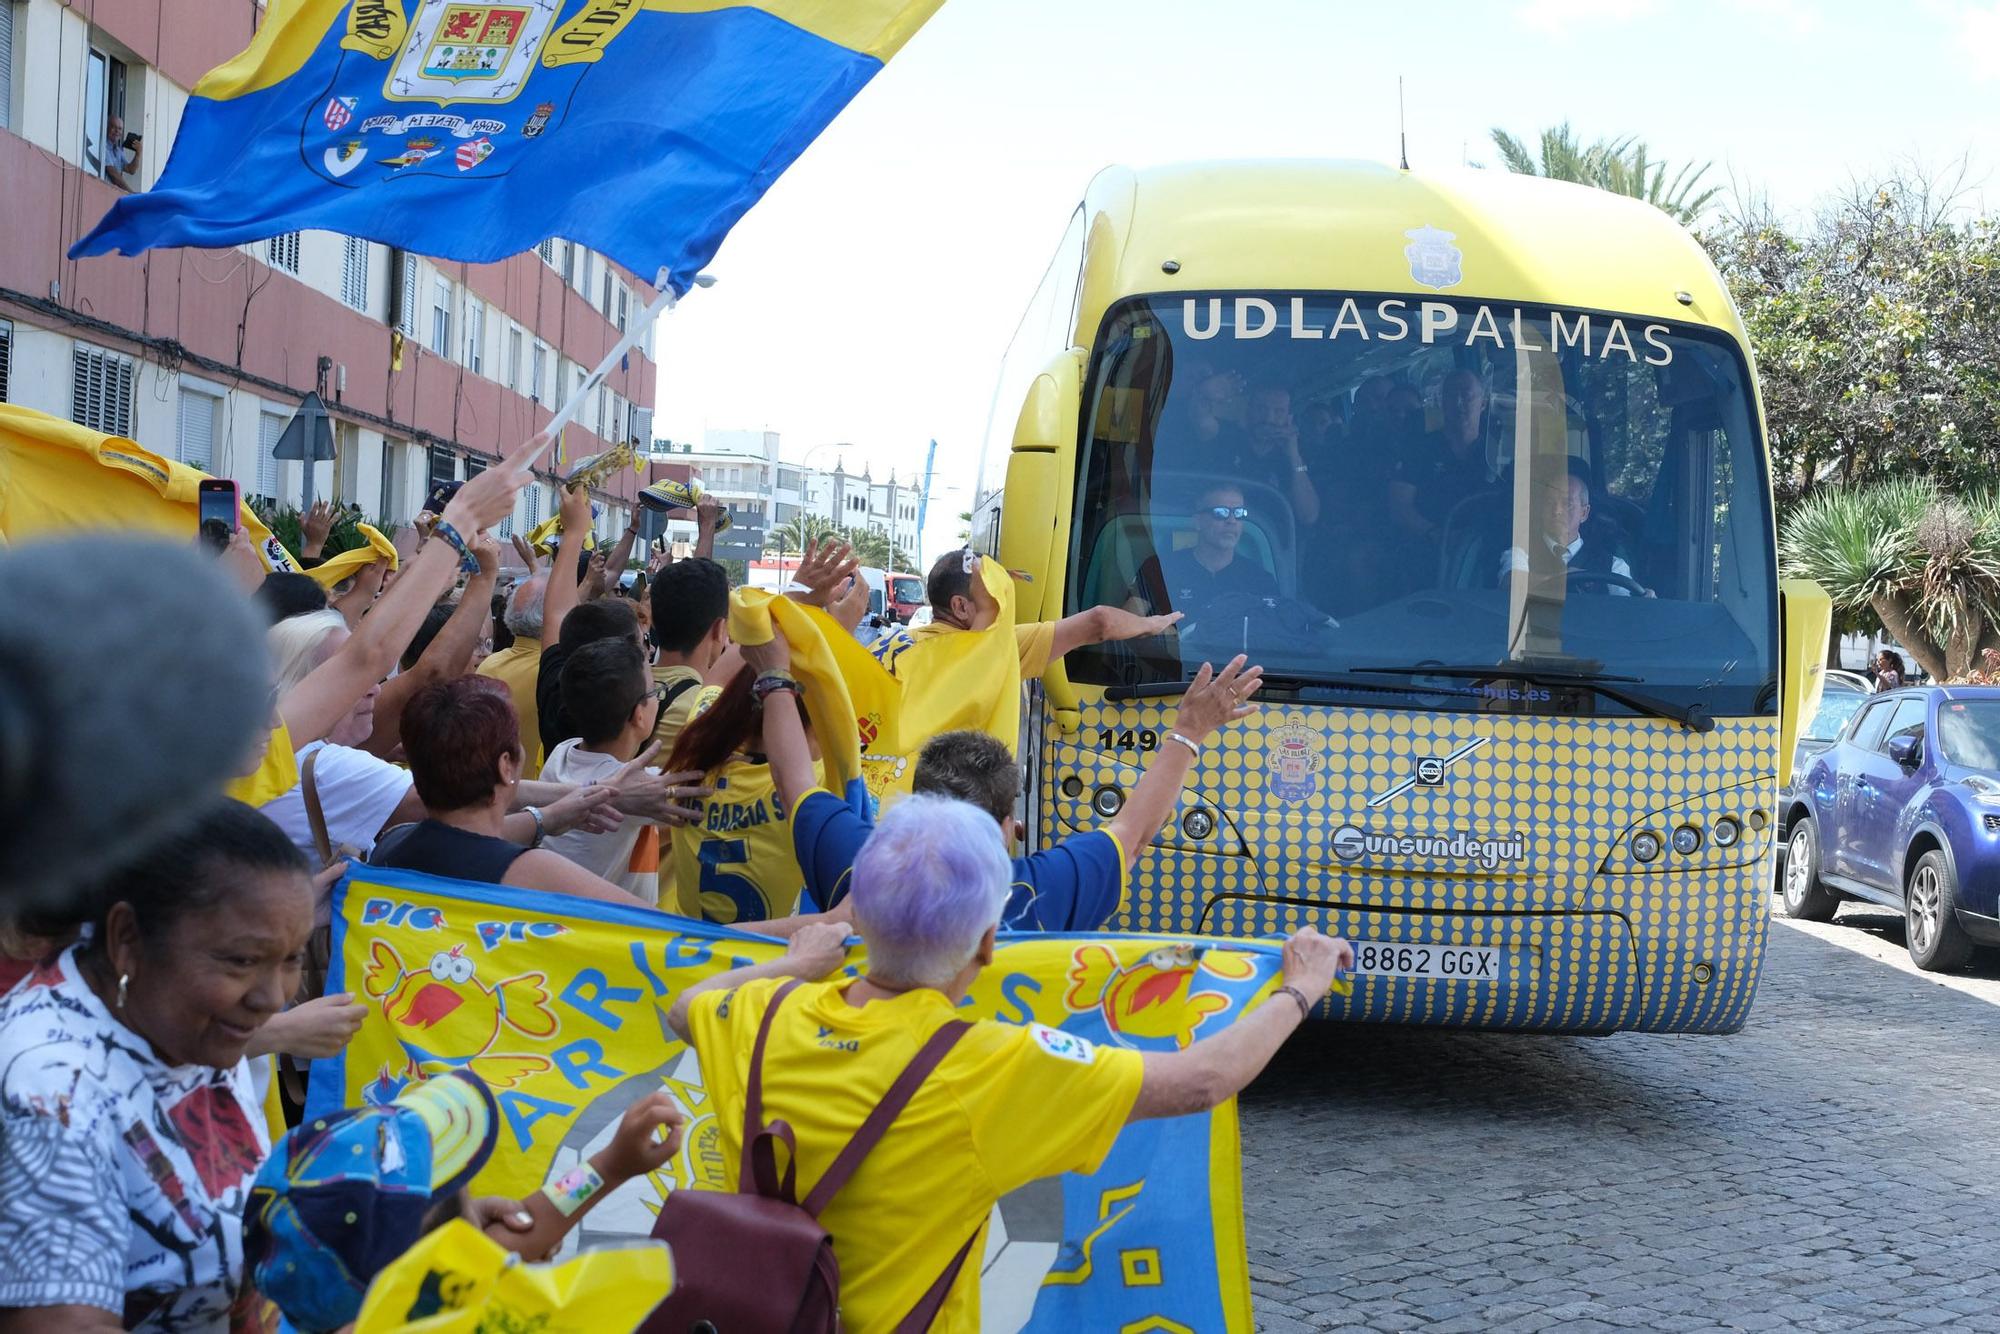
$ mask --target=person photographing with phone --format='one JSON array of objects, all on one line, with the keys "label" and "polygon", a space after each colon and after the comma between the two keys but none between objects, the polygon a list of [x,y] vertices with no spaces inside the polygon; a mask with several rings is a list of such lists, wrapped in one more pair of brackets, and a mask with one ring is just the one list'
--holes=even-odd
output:
[{"label": "person photographing with phone", "polygon": [[142,150],[142,135],[127,132],[121,115],[113,113],[107,118],[103,162],[103,174],[105,179],[127,191],[139,189],[139,163]]}]

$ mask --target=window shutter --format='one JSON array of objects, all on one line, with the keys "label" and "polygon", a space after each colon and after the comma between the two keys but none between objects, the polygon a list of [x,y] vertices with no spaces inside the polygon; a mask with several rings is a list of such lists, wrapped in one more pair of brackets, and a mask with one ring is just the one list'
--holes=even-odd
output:
[{"label": "window shutter", "polygon": [[402,317],[401,331],[407,336],[414,337],[416,332],[418,289],[417,263],[415,257],[405,253],[403,260],[402,274],[403,286]]},{"label": "window shutter", "polygon": [[13,331],[11,323],[0,320],[0,402],[9,401],[9,387],[11,360],[11,347]]},{"label": "window shutter", "polygon": [[555,242],[553,238],[543,240],[538,246],[537,252],[542,261],[553,267],[555,262]]},{"label": "window shutter", "polygon": [[13,42],[13,4],[8,0],[0,0],[0,128],[10,127],[12,46]]},{"label": "window shutter", "polygon": [[130,359],[119,354],[76,343],[73,353],[72,421],[106,434],[130,438],[132,432],[134,367]]},{"label": "window shutter", "polygon": [[206,473],[214,473],[214,440],[217,399],[208,394],[183,386],[179,398],[179,452],[181,461]]},{"label": "window shutter", "polygon": [[300,232],[291,232],[269,238],[267,242],[267,261],[270,266],[295,275],[299,272],[300,260]]},{"label": "window shutter", "polygon": [[279,479],[279,461],[271,454],[289,421],[286,415],[266,410],[260,414],[257,469],[256,474],[256,493],[274,502],[278,499]]},{"label": "window shutter", "polygon": [[368,289],[369,244],[364,238],[346,237],[344,243],[342,282],[342,301],[357,310],[365,312],[367,308]]}]

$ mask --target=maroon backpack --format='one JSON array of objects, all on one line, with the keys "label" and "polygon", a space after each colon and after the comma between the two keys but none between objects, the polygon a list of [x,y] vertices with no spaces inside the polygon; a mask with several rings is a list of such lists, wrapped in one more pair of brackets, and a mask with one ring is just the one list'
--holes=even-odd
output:
[{"label": "maroon backpack", "polygon": [[[906,1066],[803,1201],[795,1192],[796,1142],[793,1129],[782,1119],[763,1124],[762,1065],[767,1040],[777,1009],[801,982],[792,978],[775,992],[762,1018],[747,1075],[742,1157],[738,1192],[673,1189],[663,1203],[651,1236],[669,1243],[674,1257],[675,1289],[641,1326],[641,1334],[829,1334],[839,1330],[839,1268],[832,1239],[818,1221],[818,1216],[883,1136],[929,1075],[971,1025],[957,1020],[941,1025]],[[958,1276],[978,1234],[976,1229],[911,1311],[895,1327],[897,1334],[916,1334],[929,1329]],[[788,1160],[781,1178],[776,1167],[776,1145],[784,1143]]]}]

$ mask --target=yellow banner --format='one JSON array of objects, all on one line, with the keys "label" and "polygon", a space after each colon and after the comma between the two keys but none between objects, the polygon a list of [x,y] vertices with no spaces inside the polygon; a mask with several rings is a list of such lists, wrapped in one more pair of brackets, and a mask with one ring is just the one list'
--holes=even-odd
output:
[{"label": "yellow banner", "polygon": [[[741,1113],[711,1105],[695,1055],[663,1022],[674,998],[704,977],[781,954],[781,942],[648,910],[365,867],[336,891],[333,991],[350,991],[369,1006],[369,1017],[342,1057],[314,1065],[308,1116],[391,1098],[413,1081],[462,1068],[490,1084],[501,1112],[498,1146],[472,1191],[521,1198],[606,1144],[625,1106],[652,1090],[668,1089],[691,1115],[683,1152],[661,1173],[613,1192],[590,1214],[585,1230],[596,1240],[646,1236],[666,1192],[723,1183],[721,1116]],[[1234,1102],[1211,1114],[1129,1125],[1097,1174],[1060,1178],[1064,1209],[1052,1214],[1047,1198],[999,1201],[994,1234],[1014,1258],[989,1268],[982,1299],[990,1323],[1039,1329],[1120,1328],[1157,1313],[1177,1322],[1150,1328],[1249,1329],[1250,1313]],[[1095,1043],[1171,1051],[1225,1028],[1277,982],[1278,954],[1270,944],[1169,941],[1156,937],[1007,935],[961,1009],[965,1017],[1044,1025]],[[1143,1270],[1117,1257],[1145,1254]]]},{"label": "yellow banner", "polygon": [[403,43],[407,30],[407,22],[400,0],[355,0],[348,14],[346,34],[341,43],[342,48],[380,59],[388,59]]}]

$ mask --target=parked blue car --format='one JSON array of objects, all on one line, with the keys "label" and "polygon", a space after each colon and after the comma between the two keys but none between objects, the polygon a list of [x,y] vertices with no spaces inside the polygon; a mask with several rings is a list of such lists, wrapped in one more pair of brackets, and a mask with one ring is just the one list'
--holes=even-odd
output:
[{"label": "parked blue car", "polygon": [[1925,970],[1949,970],[1965,964],[1975,945],[2000,942],[2000,687],[1919,687],[1876,695],[1855,713],[1834,743],[1811,758],[1803,775],[1796,775],[1780,823],[1786,854],[1782,891],[1786,915],[1807,920],[1828,921],[1841,899],[1857,899],[1900,909],[1905,914],[1907,946],[1914,961]]}]

